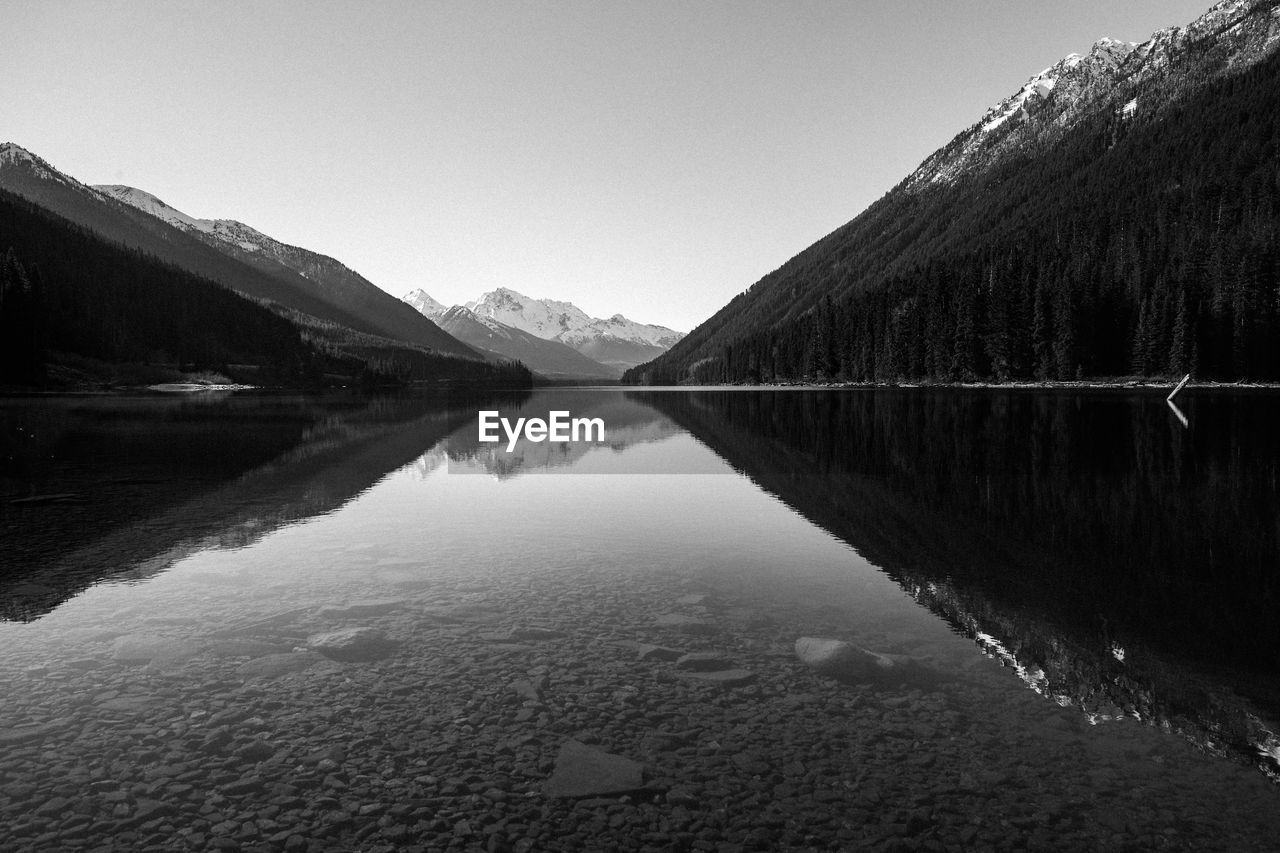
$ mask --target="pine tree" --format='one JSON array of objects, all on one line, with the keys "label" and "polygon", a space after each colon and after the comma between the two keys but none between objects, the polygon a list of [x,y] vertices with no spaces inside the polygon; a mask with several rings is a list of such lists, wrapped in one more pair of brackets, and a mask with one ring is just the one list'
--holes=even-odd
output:
[{"label": "pine tree", "polygon": [[1050,308],[1048,291],[1043,279],[1036,283],[1033,312],[1032,345],[1035,378],[1043,381],[1050,378],[1056,373],[1054,365],[1053,332],[1052,316]]},{"label": "pine tree", "polygon": [[1180,293],[1177,312],[1175,317],[1170,350],[1169,368],[1171,373],[1175,375],[1184,375],[1191,371],[1191,356],[1190,347],[1192,339],[1192,334],[1186,290],[1184,288]]}]

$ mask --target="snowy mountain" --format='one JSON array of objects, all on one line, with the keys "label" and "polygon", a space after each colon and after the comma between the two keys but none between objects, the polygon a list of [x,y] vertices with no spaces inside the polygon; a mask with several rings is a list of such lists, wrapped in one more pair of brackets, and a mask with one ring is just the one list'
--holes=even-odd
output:
[{"label": "snowy mountain", "polygon": [[977,122],[923,162],[906,180],[906,189],[916,191],[991,167],[1001,159],[1030,147],[1046,148],[1085,118],[1103,110],[1114,110],[1124,118],[1131,118],[1151,102],[1162,100],[1168,86],[1186,76],[1187,65],[1196,64],[1198,75],[1216,75],[1235,71],[1253,64],[1274,51],[1280,39],[1280,8],[1271,0],[1223,0],[1187,26],[1162,29],[1140,44],[1103,37],[1084,54],[1073,53],[1033,76],[1012,95],[992,106]]},{"label": "snowy mountain", "polygon": [[652,359],[662,354],[682,338],[683,334],[662,326],[638,323],[616,314],[607,319],[593,318],[571,303],[547,299],[535,299],[506,288],[497,288],[465,306],[481,317],[488,317],[509,326],[526,331],[539,337],[564,343],[593,359],[610,367],[625,369]]},{"label": "snowy mountain", "polygon": [[347,323],[358,329],[387,337],[425,345],[442,352],[468,357],[476,355],[430,323],[424,323],[421,317],[362,276],[331,257],[279,241],[241,222],[230,219],[203,219],[191,216],[143,190],[123,185],[98,185],[90,188],[105,197],[139,210],[274,278],[294,279],[300,276],[315,295],[342,308],[347,315],[365,322],[363,326]]},{"label": "snowy mountain", "polygon": [[435,300],[422,289],[417,289],[404,295],[401,299],[422,314],[438,324],[440,319],[448,309],[445,305]]},{"label": "snowy mountain", "polygon": [[[447,332],[470,346],[505,358],[518,360],[537,373],[552,379],[584,380],[589,379],[617,379],[622,372],[620,368],[607,366],[592,359],[565,343],[539,337],[521,329],[506,325],[490,317],[478,315],[464,306],[455,306],[435,315],[435,321]],[[427,296],[424,305],[437,304]]]},{"label": "snowy mountain", "polygon": [[93,185],[95,189],[136,208],[157,217],[182,230],[199,232],[251,252],[264,251],[277,251],[284,245],[262,233],[238,221],[226,219],[216,220],[194,218],[176,209],[149,193],[132,187],[121,185]]},{"label": "snowy mountain", "polygon": [[394,345],[405,343],[448,355],[477,359],[478,355],[416,312],[332,258],[279,242],[234,220],[202,220],[188,215],[142,191],[116,185],[97,189],[68,176],[34,154],[13,143],[0,144],[0,189],[7,190],[108,240],[155,257],[171,265],[199,275],[256,300],[274,303],[317,321],[383,339]]},{"label": "snowy mountain", "polygon": [[44,160],[31,152],[12,142],[0,143],[0,169],[12,171],[16,167],[24,171],[36,179],[56,182],[67,186],[78,185],[75,181],[54,168]]},{"label": "snowy mountain", "polygon": [[479,315],[491,317],[507,325],[522,329],[545,339],[558,340],[576,347],[590,339],[606,336],[627,342],[665,348],[673,345],[684,335],[666,327],[637,323],[617,314],[607,319],[593,318],[571,303],[547,299],[535,299],[506,288],[499,288],[481,296],[477,301],[467,303],[466,307]]},{"label": "snowy mountain", "polygon": [[[540,339],[566,345],[607,369],[603,375],[615,376],[623,370],[658,357],[682,338],[683,334],[662,326],[638,323],[616,314],[607,319],[593,318],[571,303],[548,299],[534,299],[507,288],[498,288],[463,306],[474,319],[487,323],[491,321],[501,326],[504,334],[518,330]],[[445,307],[419,288],[401,298],[424,315],[438,322],[445,314]],[[488,348],[474,333],[475,340],[463,337],[465,342]]]},{"label": "snowy mountain", "polygon": [[1280,376],[1280,308],[1273,298],[1276,193],[1275,116],[1280,114],[1280,0],[1221,1],[1188,25],[1161,30],[1139,44],[1103,39],[1030,77],[870,206],[747,288],[661,356],[624,374],[624,381],[658,384],[795,380],[815,377],[862,381],[967,381],[1196,374],[1228,379]]}]

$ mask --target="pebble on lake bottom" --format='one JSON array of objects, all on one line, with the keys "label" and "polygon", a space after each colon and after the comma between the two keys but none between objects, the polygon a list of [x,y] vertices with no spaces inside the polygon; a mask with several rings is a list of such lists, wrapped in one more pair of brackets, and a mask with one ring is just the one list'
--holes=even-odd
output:
[{"label": "pebble on lake bottom", "polygon": [[1269,850],[1280,833],[1277,793],[1259,774],[1197,751],[1177,737],[1124,720],[1098,726],[1028,690],[993,662],[967,669],[963,678],[846,682],[823,674],[869,659],[814,637],[814,615],[708,592],[689,595],[677,576],[601,570],[562,578],[439,579],[406,595],[404,588],[349,590],[329,603],[295,602],[185,637],[133,628],[85,633],[58,654],[26,650],[24,669],[0,672],[8,687],[0,736],[0,848],[20,850],[241,851],[647,851],[1144,849]]}]

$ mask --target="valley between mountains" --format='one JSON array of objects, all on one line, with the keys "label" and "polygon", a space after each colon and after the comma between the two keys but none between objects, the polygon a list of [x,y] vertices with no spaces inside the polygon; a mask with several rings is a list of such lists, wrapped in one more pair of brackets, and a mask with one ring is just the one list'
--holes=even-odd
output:
[{"label": "valley between mountains", "polygon": [[1031,76],[860,214],[762,277],[688,334],[622,317],[594,318],[570,302],[528,296],[504,284],[460,305],[446,306],[420,287],[398,299],[332,257],[284,243],[236,220],[196,218],[135,187],[83,184],[15,143],[0,145],[0,323],[4,385],[70,387],[85,383],[136,384],[201,374],[258,385],[501,384],[615,381],[637,384],[866,383],[1007,383],[1195,377],[1223,382],[1280,380],[1280,0],[1223,0],[1187,25],[1162,29],[1140,44],[1104,38]]},{"label": "valley between mountains", "polygon": [[637,323],[619,315],[597,320],[568,302],[532,299],[502,287],[450,312],[419,290],[399,300],[334,258],[282,242],[234,219],[197,219],[141,189],[120,185],[85,185],[12,142],[0,146],[0,275],[4,362],[0,383],[20,386],[80,387],[212,378],[261,385],[307,386],[420,382],[477,385],[520,385],[535,381],[614,381],[627,369],[662,354],[683,335],[666,327]]}]

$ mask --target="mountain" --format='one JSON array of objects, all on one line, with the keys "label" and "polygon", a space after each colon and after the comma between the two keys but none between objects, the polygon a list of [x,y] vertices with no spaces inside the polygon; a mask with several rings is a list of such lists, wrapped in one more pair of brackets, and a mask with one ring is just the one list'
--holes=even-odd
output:
[{"label": "mountain", "polygon": [[1158,32],[1141,44],[1103,37],[1084,55],[1073,53],[1031,78],[1013,95],[990,108],[978,122],[924,162],[907,180],[907,187],[918,190],[925,184],[950,181],[962,174],[987,168],[1027,144],[1045,144],[1097,111],[1116,110],[1126,119],[1145,107],[1144,97],[1159,99],[1161,89],[1177,86],[1200,73],[1238,72],[1274,52],[1280,14],[1271,1],[1225,0],[1186,27],[1172,27]]},{"label": "mountain", "polygon": [[430,347],[436,351],[467,357],[476,355],[429,323],[423,323],[421,315],[406,310],[402,303],[357,273],[333,258],[281,242],[238,221],[227,219],[210,220],[193,218],[140,189],[118,185],[97,185],[94,189],[158,218],[204,242],[214,248],[270,276],[291,281],[300,276],[310,287],[311,292],[355,318],[356,322],[347,324],[360,331]]},{"label": "mountain", "polygon": [[[467,357],[355,330],[339,323],[245,294],[191,268],[231,271],[237,284],[261,274],[148,215],[103,196],[76,209],[113,233],[154,238],[145,249],[105,237],[100,231],[62,217],[29,198],[0,188],[0,383],[21,387],[81,388],[191,381],[236,382],[288,387],[395,383],[412,380],[490,385],[527,385],[530,373],[520,365],[485,361],[467,347]],[[93,195],[33,156],[6,145],[0,176],[27,175],[46,195],[62,201],[92,199]]]},{"label": "mountain", "polygon": [[307,384],[330,366],[301,337],[298,329],[275,312],[209,280],[122,246],[112,244],[19,196],[0,189],[0,325],[0,383],[28,386],[78,381],[78,376],[120,372],[102,365],[138,364],[137,384],[181,380],[183,372],[219,371],[256,384]]},{"label": "mountain", "polygon": [[[435,449],[448,459],[451,473],[483,472],[500,480],[541,472],[567,472],[588,456],[607,456],[613,460],[632,447],[666,441],[680,435],[680,429],[653,407],[634,401],[630,391],[616,390],[558,388],[553,391],[534,391],[522,401],[512,401],[503,407],[503,415],[513,421],[519,418],[549,419],[551,410],[571,411],[575,417],[598,418],[608,426],[604,437],[592,436],[580,441],[566,442],[533,442],[521,436],[509,452],[506,444],[483,443],[478,440],[474,416],[461,421],[446,441]],[[643,462],[637,462],[636,470],[643,470]]]},{"label": "mountain", "polygon": [[433,299],[423,289],[417,289],[404,295],[401,299],[420,313],[435,322],[446,312],[447,306]]},{"label": "mountain", "polygon": [[[681,339],[683,334],[662,326],[637,323],[617,314],[607,319],[593,318],[571,303],[545,299],[534,299],[507,288],[498,288],[465,305],[470,317],[485,324],[488,331],[482,331],[471,322],[463,323],[455,314],[455,325],[468,330],[469,338],[452,329],[446,329],[467,343],[485,349],[494,350],[484,341],[501,326],[500,336],[510,341],[513,332],[522,332],[535,338],[565,345],[597,364],[594,373],[580,373],[585,364],[563,364],[563,354],[555,356],[555,365],[547,363],[550,374],[530,363],[532,368],[547,375],[615,377],[628,368],[658,357]],[[420,288],[403,296],[402,300],[438,323],[445,314],[447,308]],[[512,344],[499,344],[498,352],[507,352]],[[545,356],[552,356],[557,350],[543,350]],[[525,348],[531,356],[535,350]]]},{"label": "mountain", "polygon": [[[156,395],[146,396],[84,395],[9,399],[0,415],[0,483],[0,614],[0,621],[36,619],[87,587],[106,578],[138,580],[158,573],[199,549],[243,547],[281,527],[336,510],[387,475],[443,445],[458,422],[474,414],[476,405],[505,405],[513,395],[366,395],[352,391],[319,395]],[[252,428],[230,430],[232,422]]]},{"label": "mountain", "polygon": [[505,325],[528,332],[540,338],[564,343],[602,364],[623,369],[660,355],[679,341],[684,335],[666,327],[637,323],[617,314],[607,319],[593,318],[571,303],[545,299],[534,299],[507,288],[499,288],[481,296],[477,301],[467,303],[466,307],[479,316],[493,319]]},{"label": "mountain", "polygon": [[771,391],[749,394],[720,390],[674,393],[631,391],[630,398],[658,409],[759,487],[850,546],[916,600],[1012,669],[1034,690],[1090,715],[1109,713],[1179,733],[1218,755],[1233,755],[1280,780],[1280,754],[1273,748],[1280,715],[1280,622],[1274,618],[1275,479],[1280,472],[1280,445],[1259,421],[1270,421],[1270,401],[1260,397],[1202,410],[1194,444],[1158,399],[1082,403],[1073,395],[977,394],[879,389],[862,393]]},{"label": "mountain", "polygon": [[858,216],[763,277],[663,355],[626,373],[625,380],[642,383],[775,381],[796,379],[970,381],[1196,374],[1221,379],[1280,379],[1280,299],[1275,298],[1280,247],[1280,60],[1279,0],[1232,0],[1218,4],[1188,26],[1162,30],[1140,45],[1103,38],[1084,55],[1072,54],[1030,78]]},{"label": "mountain", "polygon": [[408,307],[330,258],[283,244],[236,222],[197,220],[142,192],[119,187],[108,193],[80,183],[18,145],[7,143],[0,145],[0,189],[8,190],[114,243],[137,250],[254,298],[274,303],[326,323],[337,324],[363,334],[420,347],[442,354],[475,359],[478,355]]},{"label": "mountain", "polygon": [[526,331],[503,324],[490,317],[478,315],[465,306],[455,306],[437,315],[438,323],[445,331],[476,349],[493,353],[501,357],[518,360],[535,372],[551,379],[617,379],[621,373],[620,369],[607,366],[593,360],[566,344],[541,338]]}]

